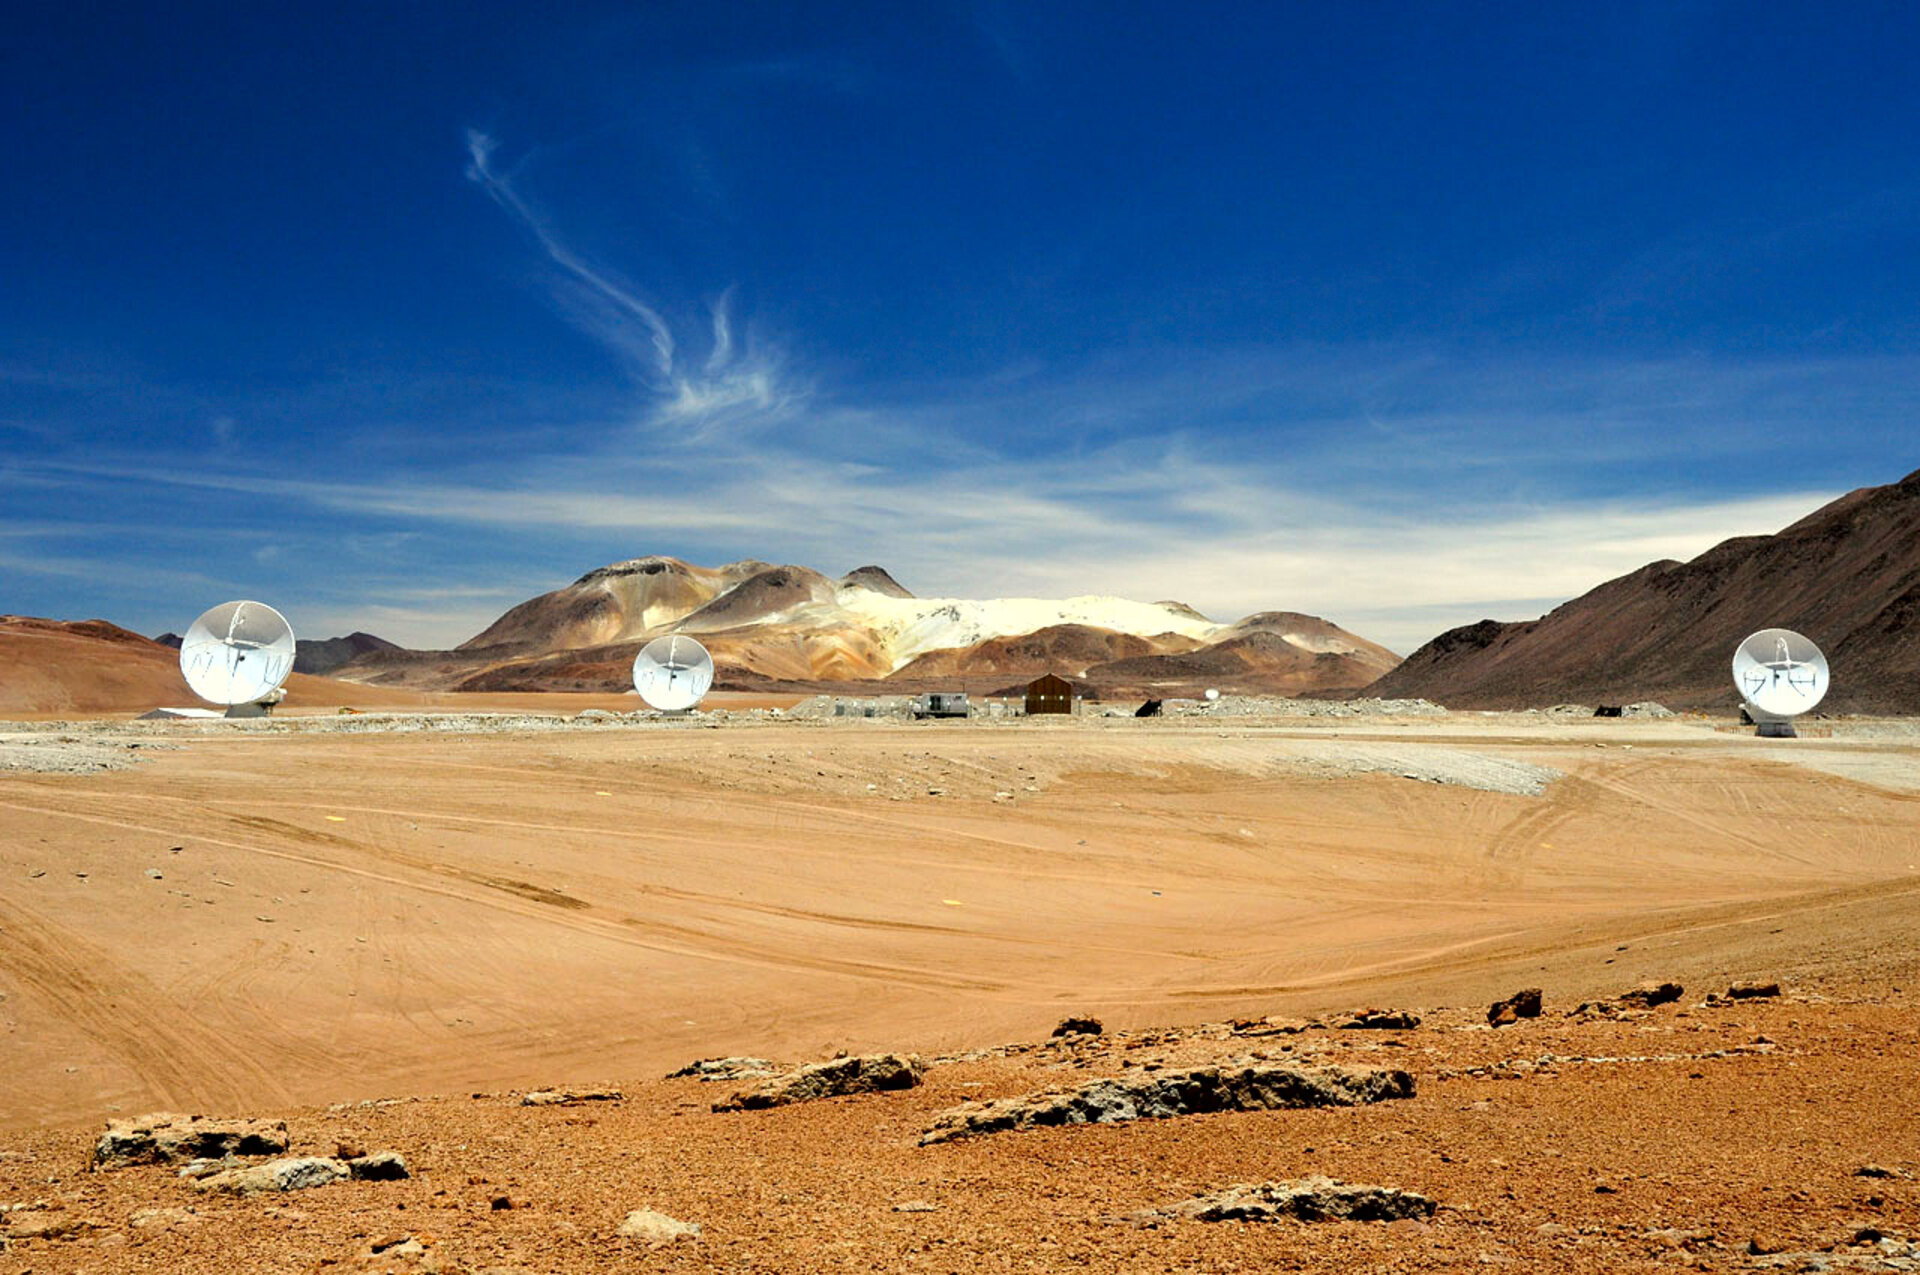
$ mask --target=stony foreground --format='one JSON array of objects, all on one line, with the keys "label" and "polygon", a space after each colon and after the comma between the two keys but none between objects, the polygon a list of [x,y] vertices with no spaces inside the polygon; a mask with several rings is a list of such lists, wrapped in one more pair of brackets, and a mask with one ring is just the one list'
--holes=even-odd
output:
[{"label": "stony foreground", "polygon": [[[725,1061],[674,1079],[625,1078],[618,1088],[542,1089],[569,1098],[525,1106],[521,1091],[389,1100],[304,1110],[205,1113],[198,1122],[149,1117],[0,1139],[0,1272],[239,1270],[464,1272],[966,1270],[1911,1270],[1920,1226],[1920,1077],[1911,1046],[1920,1017],[1908,1004],[1830,1000],[1786,994],[1706,1000],[1707,988],[1644,1009],[1632,994],[1582,1009],[1547,992],[1543,1013],[1490,1028],[1488,1007],[1421,1008],[1418,1027],[1353,1029],[1353,1021],[1412,1021],[1378,1012],[1309,1023],[1264,1018],[1157,1032],[1073,1032],[1051,1040],[899,1065],[900,1059]],[[1148,1119],[1029,1126],[920,1146],[953,1112],[1044,1110],[1047,1095],[1127,1095]],[[726,1100],[746,1063],[760,1089],[792,1095],[785,1104],[748,1110]]]}]

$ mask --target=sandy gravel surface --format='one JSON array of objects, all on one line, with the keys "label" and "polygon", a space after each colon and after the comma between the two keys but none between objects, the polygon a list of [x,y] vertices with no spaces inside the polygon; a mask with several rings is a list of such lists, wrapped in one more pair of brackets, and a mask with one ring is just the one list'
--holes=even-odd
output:
[{"label": "sandy gravel surface", "polygon": [[[1224,1027],[1029,1047],[1007,1056],[934,1064],[921,1088],[756,1112],[711,1112],[727,1085],[635,1078],[619,1100],[533,1109],[501,1091],[285,1111],[295,1155],[375,1148],[400,1151],[414,1176],[242,1199],[202,1194],[164,1165],[85,1172],[91,1130],[11,1135],[0,1163],[0,1202],[29,1206],[0,1225],[66,1224],[70,1238],[15,1241],[4,1258],[33,1272],[227,1270],[242,1252],[248,1271],[445,1270],[516,1272],[631,1270],[1578,1270],[1903,1269],[1881,1259],[1896,1247],[1858,1239],[1866,1228],[1904,1239],[1920,1212],[1911,1117],[1920,1086],[1907,1051],[1916,1022],[1910,1009],[1790,1000],[1715,1008],[1673,1005],[1618,1022],[1568,1021],[1550,999],[1546,1018],[1490,1032],[1469,1013],[1439,1012],[1413,1031],[1233,1036]],[[965,1102],[1224,1058],[1403,1067],[1416,1077],[1414,1098],[1351,1109],[1227,1113],[1013,1133],[931,1147],[916,1142],[936,1114]],[[1439,1204],[1430,1221],[1215,1223],[1138,1216],[1231,1184],[1317,1175],[1420,1192]],[[700,1225],[699,1237],[651,1248],[617,1230],[639,1208]],[[425,1253],[378,1260],[372,1250],[411,1238]]]},{"label": "sandy gravel surface", "polygon": [[[790,722],[746,709],[712,721],[445,719],[431,729],[367,729],[346,717],[247,725],[101,722],[0,727],[0,748],[74,747],[142,758],[123,770],[0,772],[0,1205],[45,1197],[102,1223],[82,1241],[30,1241],[19,1269],[190,1269],[252,1226],[271,1236],[259,1269],[308,1270],[394,1231],[425,1230],[465,1265],[589,1271],[634,1262],[704,1269],[1237,1269],[1303,1261],[1432,1269],[1535,1261],[1594,1271],[1681,1260],[1742,1267],[1742,1210],[1798,1243],[1827,1242],[1855,1217],[1913,1217],[1906,1178],[1853,1181],[1851,1159],[1914,1168],[1912,987],[1920,948],[1920,742],[1888,730],[1764,742],[1700,719],[1567,723],[1533,715],[999,723]],[[1136,1032],[1244,1016],[1321,1014],[1366,1003],[1454,1007],[1389,1050],[1375,1032],[1154,1043],[1171,1066],[1180,1050],[1404,1056],[1423,1079],[1417,1100],[1343,1113],[1241,1113],[1117,1129],[1044,1130],[995,1146],[912,1147],[926,1116],[964,1093],[1013,1093],[1120,1067],[1126,1058],[1025,1053],[935,1067],[924,1090],[723,1118],[704,1111],[712,1087],[653,1079],[694,1057],[744,1053],[791,1061],[893,1048],[937,1056],[1040,1037],[1069,1010]],[[189,1201],[206,1219],[128,1229],[134,1208],[179,1205],[181,1185],[154,1169],[82,1177],[78,1149],[106,1116],[153,1109],[285,1115],[308,1151],[347,1128],[418,1163],[413,1182],[343,1185],[266,1203]],[[1433,1228],[1112,1222],[1173,1195],[1314,1169],[1441,1199]],[[1748,977],[1785,978],[1797,1002],[1467,1032],[1487,1000],[1535,984],[1558,1010],[1655,976],[1704,990]],[[701,1240],[638,1256],[612,1232],[627,1211],[651,1206],[709,1227]],[[620,1105],[521,1111],[504,1093],[609,1081],[629,1094]],[[1653,1059],[1537,1068],[1516,1081],[1442,1071],[1546,1054]],[[438,1093],[457,1097],[326,1115],[324,1104]],[[1641,1233],[1682,1224],[1712,1230],[1717,1247]],[[1476,771],[1537,779],[1531,794],[1475,784]],[[479,1210],[497,1187],[529,1197],[527,1210]],[[895,1197],[935,1202],[935,1213],[894,1214]]]}]

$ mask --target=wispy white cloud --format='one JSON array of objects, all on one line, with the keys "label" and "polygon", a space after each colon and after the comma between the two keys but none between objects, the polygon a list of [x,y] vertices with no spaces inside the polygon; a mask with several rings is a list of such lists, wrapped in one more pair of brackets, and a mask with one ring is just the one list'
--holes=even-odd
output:
[{"label": "wispy white cloud", "polygon": [[510,174],[500,171],[493,160],[498,145],[490,135],[471,129],[468,134],[468,177],[529,234],[561,273],[568,289],[558,298],[563,308],[580,327],[629,366],[651,395],[645,417],[651,423],[705,437],[769,427],[787,418],[808,393],[808,387],[787,375],[780,352],[762,342],[739,339],[730,311],[734,292],[730,287],[711,306],[711,340],[706,358],[695,369],[682,357],[666,314],[611,267],[593,262],[562,239],[552,220],[521,195]]},{"label": "wispy white cloud", "polygon": [[654,348],[656,369],[663,379],[673,376],[674,342],[668,326],[656,310],[607,273],[595,268],[572,251],[555,233],[548,222],[520,196],[507,176],[496,172],[492,160],[497,144],[492,136],[470,129],[467,136],[470,163],[467,175],[534,237],[549,258],[575,281],[624,314],[639,321],[650,333]]}]

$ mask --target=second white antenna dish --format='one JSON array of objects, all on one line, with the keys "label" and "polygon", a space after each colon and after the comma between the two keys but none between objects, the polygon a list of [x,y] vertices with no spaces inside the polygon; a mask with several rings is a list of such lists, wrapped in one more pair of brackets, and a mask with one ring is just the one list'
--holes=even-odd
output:
[{"label": "second white antenna dish", "polygon": [[266,604],[245,600],[228,602],[212,608],[196,619],[182,640],[179,663],[193,693],[210,702],[229,706],[260,702],[279,688],[292,670],[296,643],[290,625],[278,611]]},{"label": "second white antenna dish", "polygon": [[713,679],[713,663],[710,655],[701,643],[691,637],[676,634],[654,639],[641,649],[634,662],[633,675],[636,689],[646,703],[657,710],[668,712],[684,711],[698,704],[711,687]]},{"label": "second white antenna dish", "polygon": [[1774,628],[1759,631],[1746,638],[1735,652],[1732,668],[1735,684],[1755,721],[1763,726],[1769,722],[1782,723],[1815,707],[1826,694],[1829,684],[1829,667],[1823,654],[1811,640],[1792,630]]}]

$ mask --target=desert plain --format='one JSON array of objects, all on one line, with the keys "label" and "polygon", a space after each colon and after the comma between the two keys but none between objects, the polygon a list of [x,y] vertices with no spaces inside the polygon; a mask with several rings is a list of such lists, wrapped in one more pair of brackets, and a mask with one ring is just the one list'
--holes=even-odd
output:
[{"label": "desert plain", "polygon": [[[1124,715],[921,723],[805,716],[796,697],[718,696],[687,721],[618,715],[588,697],[521,696],[242,722],[145,722],[114,713],[0,726],[0,1204],[1,1270],[604,1270],[1908,1269],[1919,1263],[1914,985],[1920,929],[1920,728],[1900,718],[1817,719],[1795,740],[1765,740],[1726,717],[1443,712],[1421,704],[1228,700],[1145,721]],[[1221,1065],[1404,1070],[1411,1095],[1346,1107],[1246,1110],[1014,1130],[920,1146],[923,1133],[966,1103]],[[92,1166],[104,1122],[154,1112],[285,1121],[293,1155],[397,1150],[411,1176],[252,1196],[202,1190],[170,1165]],[[1433,1210],[1396,1221],[1202,1221],[1164,1211],[1223,1187],[1320,1176],[1420,1194]],[[734,1090],[839,1055],[916,1055],[915,1086],[754,1110],[715,1111]],[[1488,1005],[1525,987],[1543,990],[1543,1013],[1493,1028]],[[639,1209],[699,1225],[679,1241],[620,1232]],[[699,1058],[766,1060],[716,1080],[665,1077]],[[1618,998],[1649,980],[1684,990],[1652,1005]],[[1101,1033],[1051,1034],[1066,1017],[1097,1019]],[[1728,1001],[1736,982],[1780,992]]]}]

